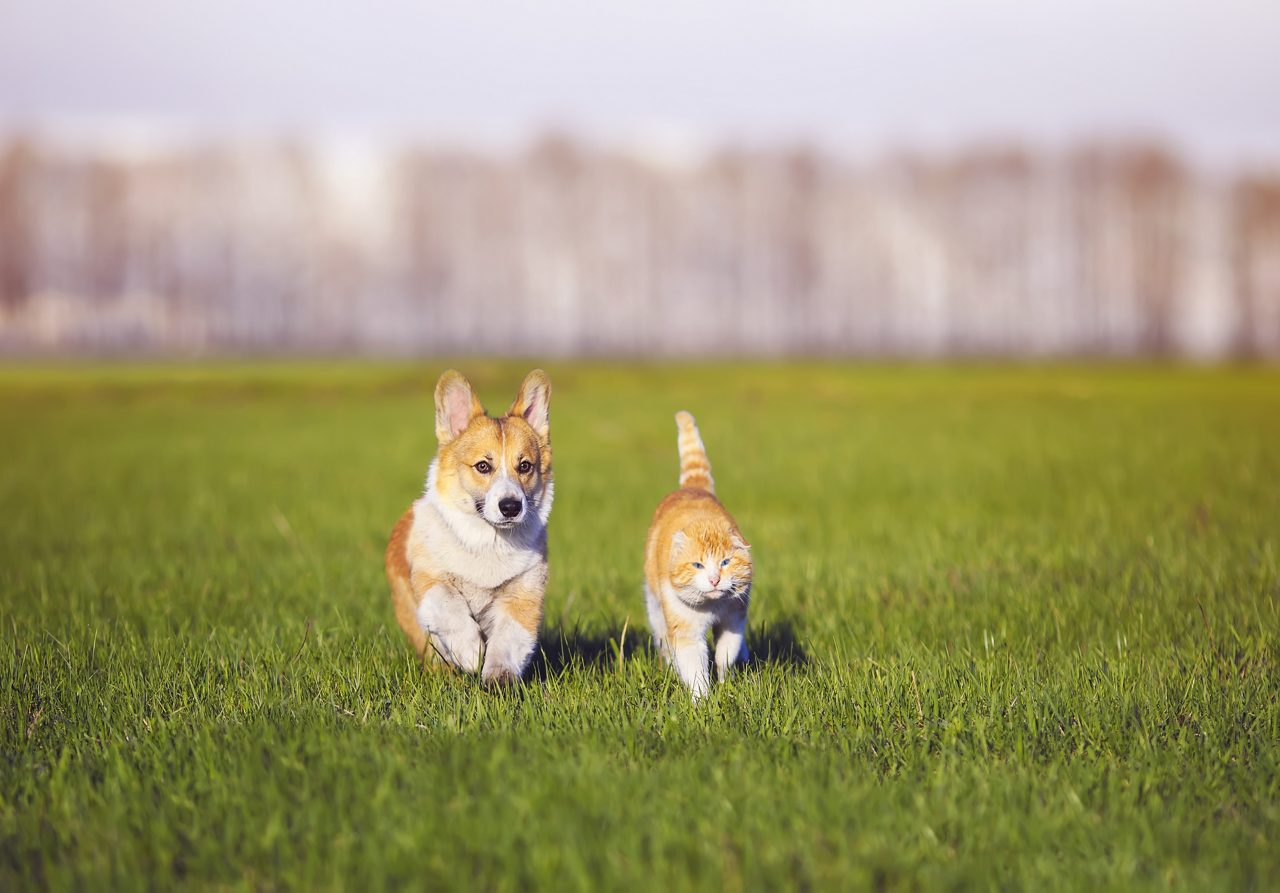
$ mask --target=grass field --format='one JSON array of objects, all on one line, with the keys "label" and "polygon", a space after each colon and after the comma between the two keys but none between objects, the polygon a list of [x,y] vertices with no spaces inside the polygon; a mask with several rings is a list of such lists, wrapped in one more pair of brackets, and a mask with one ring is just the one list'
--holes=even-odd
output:
[{"label": "grass field", "polygon": [[[423,675],[392,619],[380,561],[387,531],[416,493],[434,448],[429,390],[442,366],[294,365],[0,369],[1,628],[0,890],[75,888],[589,890],[650,889],[1277,889],[1280,881],[1280,372],[1122,368],[550,365],[557,483],[547,621],[533,678],[511,693],[489,693],[467,679]],[[654,503],[676,480],[674,409],[698,415],[722,495],[754,543],[753,665],[695,708],[647,645],[640,585],[642,538]],[[491,411],[506,407],[525,365],[463,362]]]}]

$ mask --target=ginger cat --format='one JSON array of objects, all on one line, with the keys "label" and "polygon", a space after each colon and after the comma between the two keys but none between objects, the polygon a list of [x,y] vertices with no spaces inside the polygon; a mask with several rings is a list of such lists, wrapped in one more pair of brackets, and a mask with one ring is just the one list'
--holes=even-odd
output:
[{"label": "ginger cat", "polygon": [[748,653],[745,637],[752,572],[750,546],[741,534],[733,518],[716,498],[709,460],[693,417],[686,411],[676,413],[680,466],[679,489],[666,497],[657,508],[647,536],[645,562],[647,612],[655,643],[667,662],[673,665],[696,701],[707,693],[710,682],[707,634],[710,630],[714,639],[717,676],[722,682],[731,667],[746,662]]}]

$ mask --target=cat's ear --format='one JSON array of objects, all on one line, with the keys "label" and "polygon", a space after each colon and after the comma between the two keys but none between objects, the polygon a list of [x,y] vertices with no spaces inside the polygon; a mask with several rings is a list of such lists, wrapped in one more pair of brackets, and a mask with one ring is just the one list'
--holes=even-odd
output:
[{"label": "cat's ear", "polygon": [[508,411],[508,416],[516,416],[524,418],[541,438],[545,440],[549,437],[549,402],[551,391],[550,379],[542,369],[535,369],[528,373],[521,384],[516,398]]},{"label": "cat's ear", "polygon": [[484,414],[484,409],[476,396],[470,383],[460,372],[450,369],[442,374],[435,388],[435,424],[437,437],[440,445],[444,446],[458,436],[470,423],[476,417]]},{"label": "cat's ear", "polygon": [[751,546],[741,535],[741,534],[735,531],[731,536],[730,540],[732,547],[745,551],[750,551]]},{"label": "cat's ear", "polygon": [[673,561],[684,549],[688,542],[688,536],[682,531],[677,531],[673,536],[671,542],[671,556]]}]

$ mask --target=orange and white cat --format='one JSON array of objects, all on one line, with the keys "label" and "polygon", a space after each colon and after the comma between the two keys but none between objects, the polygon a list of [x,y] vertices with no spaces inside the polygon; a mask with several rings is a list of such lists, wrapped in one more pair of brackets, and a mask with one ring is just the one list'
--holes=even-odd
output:
[{"label": "orange and white cat", "polygon": [[645,556],[645,588],[647,611],[656,646],[697,700],[708,693],[710,674],[707,633],[713,634],[716,674],[721,681],[734,665],[747,662],[748,652],[745,636],[752,575],[750,548],[733,518],[716,497],[709,460],[693,417],[686,411],[676,413],[680,467],[679,487],[659,504],[648,532]]},{"label": "orange and white cat", "polygon": [[442,375],[435,389],[435,426],[440,448],[429,469],[424,493],[396,523],[384,559],[397,621],[421,657],[469,672],[480,671],[485,683],[513,682],[524,673],[536,648],[547,575],[547,524],[554,492],[549,427],[550,382],[540,369],[528,373],[505,416],[488,417],[465,376],[451,369]]}]

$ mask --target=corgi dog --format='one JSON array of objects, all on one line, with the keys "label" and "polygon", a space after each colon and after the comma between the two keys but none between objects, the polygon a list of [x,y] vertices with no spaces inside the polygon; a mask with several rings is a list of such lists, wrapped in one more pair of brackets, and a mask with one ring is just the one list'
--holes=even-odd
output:
[{"label": "corgi dog", "polygon": [[423,661],[471,673],[479,671],[485,684],[511,683],[523,676],[536,648],[547,576],[547,524],[554,494],[549,426],[550,381],[542,370],[531,371],[524,379],[513,403],[503,416],[488,417],[467,378],[453,369],[442,374],[435,388],[435,425],[439,448],[427,474],[425,492],[395,524],[385,555],[385,567],[397,621]]}]

